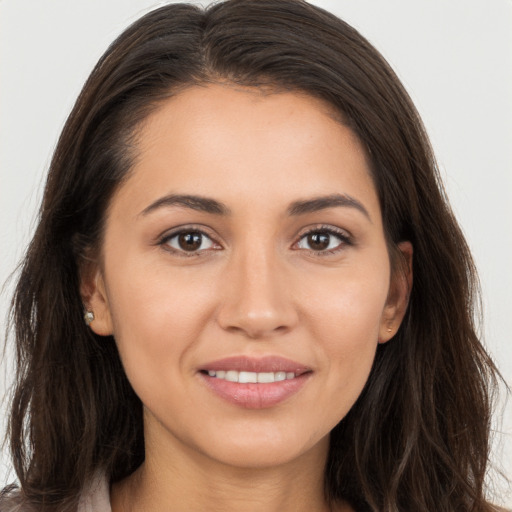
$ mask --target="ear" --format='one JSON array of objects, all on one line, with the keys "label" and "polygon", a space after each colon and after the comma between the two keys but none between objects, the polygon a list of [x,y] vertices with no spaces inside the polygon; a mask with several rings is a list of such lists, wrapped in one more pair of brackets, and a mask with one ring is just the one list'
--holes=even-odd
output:
[{"label": "ear", "polygon": [[390,340],[397,332],[403,319],[408,306],[410,291],[412,287],[413,279],[413,246],[409,241],[405,241],[398,244],[399,256],[401,259],[392,271],[388,296],[381,320],[379,332],[379,343],[384,343]]},{"label": "ear", "polygon": [[89,328],[95,333],[99,335],[105,336],[113,334],[113,327],[111,313],[103,275],[99,265],[95,262],[91,261],[87,261],[82,267],[80,271],[80,291],[85,310],[93,313],[94,318],[89,324]]}]

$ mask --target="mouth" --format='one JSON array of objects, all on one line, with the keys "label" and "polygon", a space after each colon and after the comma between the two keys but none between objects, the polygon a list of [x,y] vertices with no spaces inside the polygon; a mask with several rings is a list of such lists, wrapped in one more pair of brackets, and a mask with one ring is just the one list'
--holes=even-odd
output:
[{"label": "mouth", "polygon": [[240,407],[252,409],[261,409],[275,406],[291,397],[300,391],[309,379],[313,372],[311,368],[296,362],[277,356],[269,356],[261,358],[251,358],[242,356],[228,358],[208,363],[199,370],[199,374],[209,389],[222,399]]},{"label": "mouth", "polygon": [[203,373],[211,377],[228,381],[229,382],[235,382],[243,384],[250,383],[254,383],[265,384],[277,382],[294,379],[303,373],[279,371],[275,372],[255,372],[231,370],[217,370],[219,371],[211,370],[204,370]]}]

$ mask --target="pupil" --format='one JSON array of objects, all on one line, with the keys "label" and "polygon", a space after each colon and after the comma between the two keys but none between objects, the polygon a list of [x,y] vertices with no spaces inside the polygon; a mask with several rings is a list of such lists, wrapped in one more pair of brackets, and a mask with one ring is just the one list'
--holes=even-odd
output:
[{"label": "pupil", "polygon": [[326,249],[329,245],[330,239],[330,235],[325,233],[314,233],[309,235],[308,236],[308,242],[311,248],[315,250],[322,250]]},{"label": "pupil", "polygon": [[199,249],[201,245],[201,233],[183,233],[179,235],[178,240],[180,248],[186,251],[193,251]]}]

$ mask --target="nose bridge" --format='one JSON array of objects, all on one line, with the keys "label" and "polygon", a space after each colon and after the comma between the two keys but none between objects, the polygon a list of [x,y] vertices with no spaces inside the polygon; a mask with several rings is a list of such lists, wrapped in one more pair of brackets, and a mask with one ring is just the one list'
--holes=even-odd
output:
[{"label": "nose bridge", "polygon": [[254,338],[268,336],[274,333],[288,331],[296,321],[296,316],[287,287],[283,261],[275,247],[267,239],[267,243],[245,243],[234,250],[224,285],[223,300],[219,314],[219,321],[224,329],[235,331],[240,331],[249,337]]}]

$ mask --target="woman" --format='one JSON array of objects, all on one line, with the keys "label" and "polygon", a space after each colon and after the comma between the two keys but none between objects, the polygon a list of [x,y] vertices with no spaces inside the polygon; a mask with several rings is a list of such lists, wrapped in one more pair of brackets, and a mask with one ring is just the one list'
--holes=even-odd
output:
[{"label": "woman", "polygon": [[186,5],[169,5],[147,14],[121,35],[101,59],[88,80],[63,131],[51,165],[37,230],[27,254],[13,303],[19,365],[10,423],[11,450],[22,490],[5,489],[1,510],[86,511],[245,509],[253,510],[364,511],[495,511],[485,500],[483,486],[489,447],[490,396],[497,372],[476,336],[472,316],[475,271],[465,241],[442,194],[434,160],[421,121],[399,81],[379,54],[352,28],[326,12],[297,0],[230,0],[204,10]]}]

